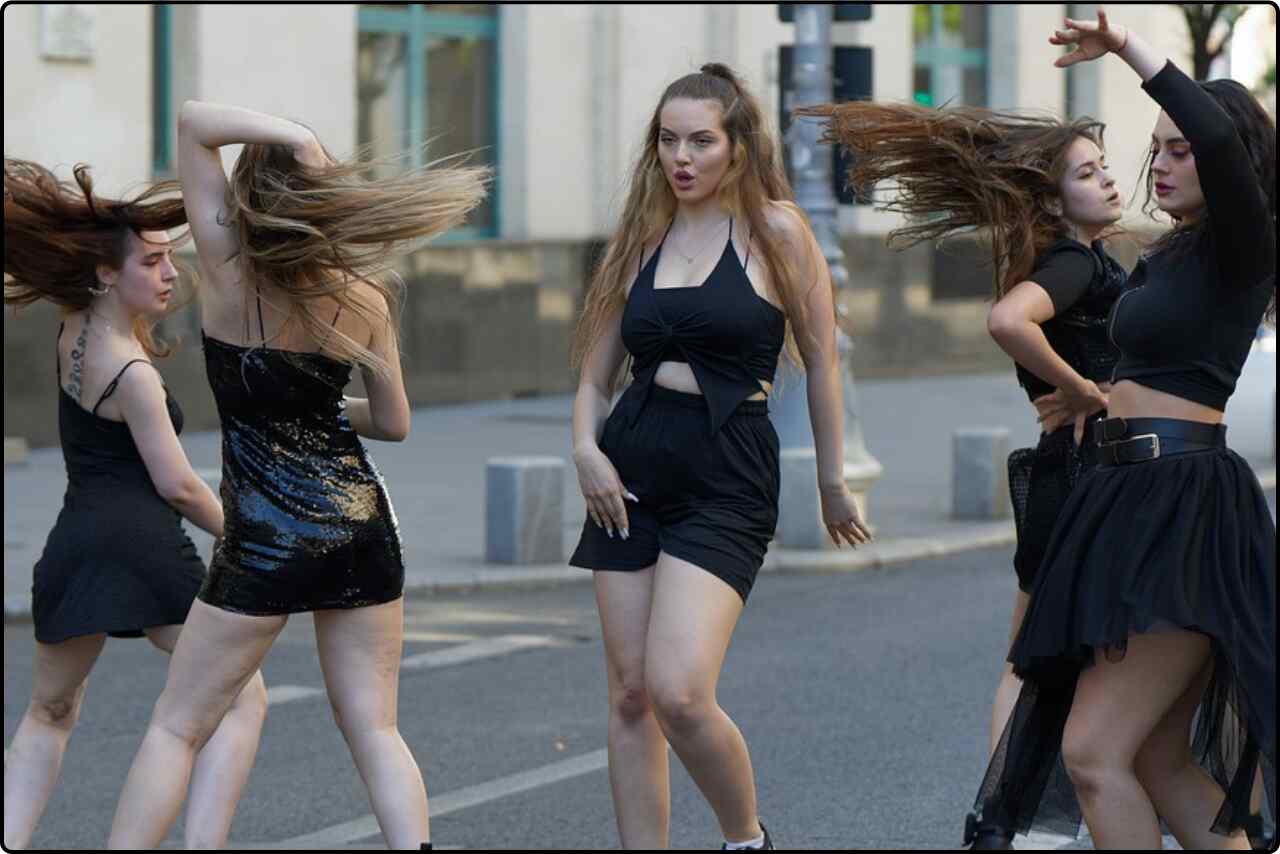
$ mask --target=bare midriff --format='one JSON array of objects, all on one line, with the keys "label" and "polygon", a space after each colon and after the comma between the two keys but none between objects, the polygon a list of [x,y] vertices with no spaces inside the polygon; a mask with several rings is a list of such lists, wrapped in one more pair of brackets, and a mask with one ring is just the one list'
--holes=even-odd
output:
[{"label": "bare midriff", "polygon": [[[673,390],[691,394],[702,394],[700,387],[690,366],[686,363],[666,361],[660,364],[654,376],[653,382],[657,385]],[[764,390],[747,398],[749,400],[763,400],[767,398],[767,393],[771,388],[771,384],[761,381]]]},{"label": "bare midriff", "polygon": [[1134,418],[1168,418],[1194,421],[1210,424],[1222,423],[1223,413],[1210,407],[1141,385],[1131,380],[1121,380],[1110,390],[1107,413],[1109,417]]}]

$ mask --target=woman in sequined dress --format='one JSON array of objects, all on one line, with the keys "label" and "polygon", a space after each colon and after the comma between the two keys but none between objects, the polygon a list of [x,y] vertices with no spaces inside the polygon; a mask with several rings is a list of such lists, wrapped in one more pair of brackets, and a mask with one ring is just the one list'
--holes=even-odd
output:
[{"label": "woman in sequined dress", "polygon": [[[4,774],[4,843],[6,850],[26,848],[55,787],[69,738],[78,719],[88,679],[108,637],[147,638],[159,649],[172,652],[206,572],[193,544],[182,528],[182,517],[217,537],[224,532],[223,508],[208,486],[195,474],[181,446],[182,413],[151,361],[169,351],[151,332],[155,322],[169,312],[177,281],[168,229],[185,224],[186,214],[173,186],[160,184],[129,200],[110,199],[95,193],[88,167],[80,165],[66,184],[36,162],[4,159],[4,240],[5,304],[19,306],[48,300],[64,312],[55,345],[59,435],[69,479],[63,505],[33,574],[32,614],[36,638],[31,701],[6,752]],[[235,808],[255,758],[266,710],[266,690],[256,669],[230,700],[230,709],[194,759],[184,840],[189,849],[224,846]]]},{"label": "woman in sequined dress", "polygon": [[[312,611],[319,658],[333,712],[364,782],[386,842],[393,848],[416,848],[429,838],[426,792],[420,771],[397,727],[396,696],[402,645],[403,564],[396,520],[379,474],[359,437],[399,442],[409,430],[409,410],[401,374],[394,312],[399,294],[387,260],[460,222],[484,196],[485,169],[432,167],[371,179],[369,163],[335,161],[308,128],[287,120],[219,104],[187,102],[179,117],[178,154],[183,193],[204,277],[202,317],[206,365],[223,428],[223,495],[227,526],[175,654],[166,685],[120,798],[111,834],[112,847],[149,847],[161,841],[179,809],[194,750],[209,735],[239,687],[265,655],[292,613]],[[220,146],[244,143],[229,182],[220,162]],[[343,397],[353,365],[360,367],[367,398]]]},{"label": "woman in sequined dress", "polygon": [[[1106,320],[1127,279],[1123,268],[1108,255],[1100,237],[1121,218],[1123,202],[1108,173],[1100,123],[1085,116],[1070,120],[970,107],[928,108],[916,105],[852,102],[801,110],[831,120],[827,138],[851,149],[855,187],[894,181],[897,189],[885,207],[905,214],[912,223],[890,236],[901,243],[935,240],[972,228],[987,228],[993,246],[995,298],[987,323],[991,336],[1015,361],[1016,374],[1044,428],[1036,447],[1015,450],[1008,459],[1009,486],[1015,513],[1017,545],[1014,561],[1017,585],[1009,635],[1010,644],[1020,627],[1053,524],[1074,484],[1095,462],[1091,425],[1104,415],[1111,370],[1119,354],[1107,337]],[[997,687],[990,720],[989,750],[994,753],[1018,694],[1019,681],[1007,662]],[[1009,836],[993,822],[972,817],[965,835]]]}]

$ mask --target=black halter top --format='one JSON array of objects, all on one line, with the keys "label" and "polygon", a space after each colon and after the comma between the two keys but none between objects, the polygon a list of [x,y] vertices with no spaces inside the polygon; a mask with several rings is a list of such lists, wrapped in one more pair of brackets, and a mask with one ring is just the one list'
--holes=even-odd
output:
[{"label": "black halter top", "polygon": [[[731,220],[728,239],[718,262],[701,286],[655,288],[654,277],[666,236],[639,273],[630,291],[621,322],[622,341],[633,358],[632,370],[634,382],[641,385],[646,403],[658,368],[664,360],[689,364],[709,408],[711,432],[713,436],[743,401],[762,390],[761,382],[772,382],[785,338],[785,314],[754,290],[733,248]],[[643,408],[643,404],[635,409],[635,419]]]}]

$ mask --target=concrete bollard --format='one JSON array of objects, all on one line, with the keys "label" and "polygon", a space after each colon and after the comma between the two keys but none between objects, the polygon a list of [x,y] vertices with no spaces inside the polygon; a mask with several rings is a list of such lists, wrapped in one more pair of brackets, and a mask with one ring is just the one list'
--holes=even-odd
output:
[{"label": "concrete bollard", "polygon": [[558,457],[531,457],[492,457],[486,462],[485,483],[485,560],[490,563],[511,564],[563,563],[563,489],[565,461]]},{"label": "concrete bollard", "polygon": [[1009,431],[1005,428],[970,428],[954,430],[952,444],[952,517],[958,519],[997,519],[1009,517],[1011,511],[1008,487],[1007,462],[1009,451]]},{"label": "concrete bollard", "polygon": [[25,465],[28,461],[29,447],[25,437],[15,437],[5,436],[4,441],[4,465]]},{"label": "concrete bollard", "polygon": [[790,448],[780,452],[780,484],[779,517],[775,540],[783,547],[796,549],[820,549],[833,547],[822,522],[816,470],[816,455],[813,448]]}]

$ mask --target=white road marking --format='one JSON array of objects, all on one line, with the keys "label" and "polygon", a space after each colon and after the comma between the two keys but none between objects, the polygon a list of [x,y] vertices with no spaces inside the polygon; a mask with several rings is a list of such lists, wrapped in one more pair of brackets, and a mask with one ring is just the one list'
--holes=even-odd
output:
[{"label": "white road marking", "polygon": [[569,642],[552,637],[537,635],[502,635],[444,649],[417,654],[404,658],[401,664],[402,670],[413,669],[431,669],[456,665],[490,657],[503,655],[525,649],[560,646],[565,645]]},{"label": "white road marking", "polygon": [[268,706],[273,706],[297,700],[309,698],[313,696],[323,695],[325,693],[322,689],[296,685],[285,684],[281,685],[268,685]]},{"label": "white road marking", "polygon": [[[567,645],[567,641],[548,636],[534,635],[504,635],[474,641],[443,649],[412,655],[402,659],[401,670],[421,670],[443,668],[508,654],[527,649],[546,648]],[[268,686],[268,706],[276,706],[293,701],[326,695],[322,688],[285,684]],[[406,640],[439,640],[449,636],[430,633],[406,633]],[[417,638],[409,638],[413,634],[424,636]]]},{"label": "white road marking", "polygon": [[[433,819],[478,805],[596,771],[607,767],[607,749],[599,749],[589,753],[437,796],[429,797],[430,815]],[[272,849],[321,849],[366,838],[380,833],[376,818],[371,814],[311,833],[272,843],[259,843],[256,847]],[[233,847],[249,847],[239,844]]]}]

